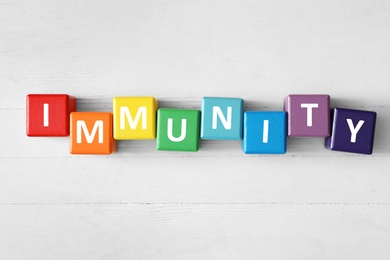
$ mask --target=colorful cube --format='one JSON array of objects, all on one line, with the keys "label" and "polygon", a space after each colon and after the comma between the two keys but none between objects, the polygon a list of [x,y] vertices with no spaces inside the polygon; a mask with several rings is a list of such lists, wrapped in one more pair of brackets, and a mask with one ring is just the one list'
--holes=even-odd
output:
[{"label": "colorful cube", "polygon": [[157,150],[180,151],[190,151],[194,152],[199,150],[199,137],[200,111],[196,110],[174,109],[160,108],[157,113],[157,139],[156,146]]},{"label": "colorful cube", "polygon": [[241,140],[242,138],[243,105],[243,99],[239,98],[230,98],[208,97],[204,97],[202,100],[201,138],[208,140]]},{"label": "colorful cube", "polygon": [[339,108],[335,108],[333,111],[333,120],[332,133],[330,137],[326,138],[325,147],[331,150],[367,154],[372,154],[374,141],[376,118],[376,112]]},{"label": "colorful cube", "polygon": [[249,154],[282,154],[286,153],[286,130],[287,126],[286,117],[286,112],[270,112],[250,111],[244,112],[244,133],[242,146],[244,153]]},{"label": "colorful cube", "polygon": [[148,139],[156,139],[156,113],[158,105],[156,99],[152,97],[115,97],[113,100],[113,127],[114,139],[119,140]]},{"label": "colorful cube", "polygon": [[70,114],[70,154],[110,154],[116,150],[116,142],[113,138],[112,133],[112,113],[104,112],[74,112]]},{"label": "colorful cube", "polygon": [[285,98],[284,110],[288,113],[288,136],[295,137],[325,137],[330,135],[330,95],[290,95]]},{"label": "colorful cube", "polygon": [[76,111],[76,98],[65,94],[29,94],[26,98],[26,132],[27,136],[69,136],[69,117],[70,113]]}]

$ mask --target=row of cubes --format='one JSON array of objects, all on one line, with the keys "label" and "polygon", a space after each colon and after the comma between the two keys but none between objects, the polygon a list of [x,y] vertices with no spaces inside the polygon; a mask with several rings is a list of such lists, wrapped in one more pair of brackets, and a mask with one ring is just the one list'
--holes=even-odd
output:
[{"label": "row of cubes", "polygon": [[65,94],[29,94],[26,100],[26,126],[27,136],[70,136],[70,154],[109,154],[115,151],[116,140],[157,139],[156,146],[157,150],[180,151],[198,151],[200,138],[206,140],[242,140],[242,147],[245,154],[286,154],[286,137],[325,137],[325,147],[332,150],[368,154],[372,154],[375,131],[376,112],[339,108],[330,109],[330,95],[290,95],[285,98],[284,111],[244,111],[242,98],[203,97],[201,110],[158,108],[157,100],[152,97],[114,97],[113,102],[113,112],[76,112],[76,98]]}]

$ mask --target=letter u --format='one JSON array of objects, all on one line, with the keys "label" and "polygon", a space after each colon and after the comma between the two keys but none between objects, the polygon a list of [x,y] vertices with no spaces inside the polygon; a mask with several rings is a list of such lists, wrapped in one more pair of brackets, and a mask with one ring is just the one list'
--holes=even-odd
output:
[{"label": "letter u", "polygon": [[173,134],[173,120],[172,118],[168,118],[167,132],[168,136],[169,139],[174,142],[180,142],[184,140],[186,136],[186,124],[187,120],[186,119],[182,119],[181,122],[181,133],[179,137],[174,137]]}]

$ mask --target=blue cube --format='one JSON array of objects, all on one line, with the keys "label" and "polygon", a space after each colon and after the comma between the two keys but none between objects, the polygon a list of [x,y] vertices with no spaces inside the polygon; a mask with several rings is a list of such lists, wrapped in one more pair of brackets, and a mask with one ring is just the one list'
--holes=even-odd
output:
[{"label": "blue cube", "polygon": [[201,138],[207,140],[242,140],[242,131],[243,109],[243,99],[239,98],[231,98],[209,97],[204,97],[202,100],[201,129]]},{"label": "blue cube", "polygon": [[244,113],[244,134],[242,147],[245,154],[282,154],[286,153],[286,130],[287,126],[286,117],[286,112],[265,112],[249,111]]}]

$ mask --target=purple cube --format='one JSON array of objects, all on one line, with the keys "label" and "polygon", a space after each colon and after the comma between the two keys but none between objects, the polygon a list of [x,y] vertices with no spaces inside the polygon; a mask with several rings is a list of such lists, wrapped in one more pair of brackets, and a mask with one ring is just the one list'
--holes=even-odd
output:
[{"label": "purple cube", "polygon": [[373,148],[376,119],[376,112],[357,110],[339,108],[335,108],[333,112],[333,122],[332,133],[330,137],[326,138],[325,147],[331,150],[341,151],[365,154],[372,154]]},{"label": "purple cube", "polygon": [[284,110],[288,113],[288,136],[295,137],[326,137],[330,135],[330,95],[290,95],[285,98]]}]

